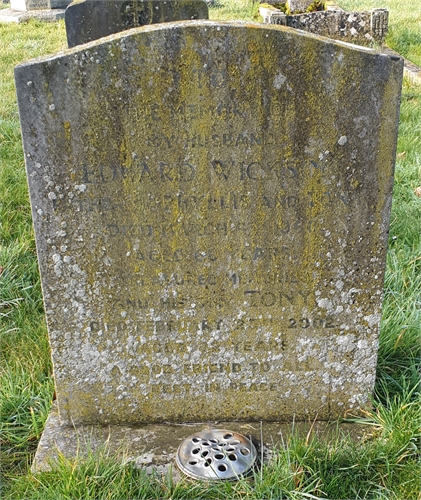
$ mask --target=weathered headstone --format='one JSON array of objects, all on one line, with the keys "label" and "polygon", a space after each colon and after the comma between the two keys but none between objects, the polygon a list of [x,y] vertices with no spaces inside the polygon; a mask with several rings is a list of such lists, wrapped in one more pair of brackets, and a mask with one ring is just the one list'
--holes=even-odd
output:
[{"label": "weathered headstone", "polygon": [[328,419],[365,406],[375,380],[378,335],[402,73],[402,59],[285,28],[253,24],[198,21],[151,25],[16,67],[16,81],[26,163],[60,414],[64,423],[125,423],[230,420]]},{"label": "weathered headstone", "polygon": [[309,7],[310,7],[313,2],[314,4],[314,0],[286,0],[286,4],[288,11],[292,14],[297,13],[301,13],[306,12]]},{"label": "weathered headstone", "polygon": [[10,8],[0,10],[0,22],[14,22],[18,23],[25,22],[32,18],[44,21],[50,21],[52,22],[64,18],[65,13],[65,9],[72,0],[10,0]]},{"label": "weathered headstone", "polygon": [[12,9],[20,11],[25,11],[57,9],[65,9],[70,2],[70,0],[11,0],[10,4]]},{"label": "weathered headstone", "polygon": [[371,46],[374,42],[378,44],[383,44],[385,40],[388,30],[388,9],[374,9],[370,11],[354,12],[345,11],[335,5],[327,6],[326,10],[287,15],[279,9],[264,2],[259,9],[265,23],[287,26],[292,28],[301,30],[339,40],[365,46]]},{"label": "weathered headstone", "polygon": [[208,19],[208,5],[202,0],[76,0],[70,4],[65,13],[65,21],[68,46],[72,47],[135,27],[151,24],[181,20],[187,20]]}]

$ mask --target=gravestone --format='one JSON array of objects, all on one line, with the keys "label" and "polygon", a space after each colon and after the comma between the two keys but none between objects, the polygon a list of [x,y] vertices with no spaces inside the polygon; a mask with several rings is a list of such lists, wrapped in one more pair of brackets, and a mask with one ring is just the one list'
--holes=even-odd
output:
[{"label": "gravestone", "polygon": [[309,7],[314,3],[314,0],[287,0],[286,3],[287,8],[290,14],[306,12]]},{"label": "gravestone", "polygon": [[372,9],[371,11],[353,12],[343,11],[339,6],[326,4],[326,10],[301,13],[292,15],[287,15],[279,9],[274,6],[264,3],[258,10],[266,23],[286,26],[342,41],[365,46],[372,46],[374,41],[380,45],[384,43],[388,30],[388,13],[387,9]]},{"label": "gravestone", "polygon": [[135,27],[157,23],[181,20],[187,20],[208,19],[208,5],[202,0],[76,0],[69,5],[65,13],[66,32],[69,48],[106,36]]},{"label": "gravestone", "polygon": [[11,0],[10,3],[12,9],[20,11],[35,11],[40,10],[61,9],[65,9],[70,2],[70,0]]},{"label": "gravestone", "polygon": [[327,419],[358,412],[367,402],[374,383],[403,64],[400,58],[281,27],[235,22],[192,21],[147,26],[17,66],[15,72],[21,125],[60,417],[64,424],[127,424],[200,421]]},{"label": "gravestone", "polygon": [[20,23],[28,21],[30,19],[34,19],[51,22],[64,18],[67,5],[72,1],[70,0],[10,0],[10,8],[0,10],[0,22],[13,22]]}]

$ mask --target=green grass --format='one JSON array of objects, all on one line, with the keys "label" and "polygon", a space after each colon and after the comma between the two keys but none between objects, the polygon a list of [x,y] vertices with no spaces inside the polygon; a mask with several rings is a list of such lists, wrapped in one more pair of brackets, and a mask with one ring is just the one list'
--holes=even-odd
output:
[{"label": "green grass", "polygon": [[[270,464],[255,472],[252,477],[232,483],[207,484],[185,480],[175,485],[170,477],[146,476],[144,471],[135,468],[132,463],[114,460],[104,448],[83,460],[70,459],[60,456],[53,470],[33,475],[29,474],[15,478],[11,491],[5,498],[18,498],[46,500],[67,499],[141,499],[219,499],[223,498],[238,499],[314,499],[319,498],[340,499],[416,499],[419,492],[418,478],[419,466],[416,455],[416,447],[406,442],[393,440],[389,442],[390,435],[382,431],[383,425],[379,424],[378,428],[374,427],[374,434],[363,443],[356,444],[339,433],[327,443],[314,438],[307,440],[295,433],[280,447],[274,450],[274,456]],[[417,411],[414,404],[412,410]]]},{"label": "green grass", "polygon": [[[0,25],[0,240],[0,462],[2,470],[1,499],[130,499],[134,498],[201,499],[231,498],[236,499],[309,499],[314,498],[412,500],[420,497],[420,415],[419,382],[421,297],[421,238],[420,234],[421,200],[413,192],[421,183],[421,88],[405,83],[403,90],[396,171],[386,275],[377,378],[372,410],[357,421],[368,429],[363,441],[356,443],[350,438],[339,434],[327,442],[294,434],[274,454],[274,459],[253,477],[239,482],[209,486],[186,482],[176,485],[168,478],[149,477],[129,464],[114,460],[105,449],[83,460],[61,458],[53,471],[32,475],[28,469],[53,398],[51,367],[31,220],[13,79],[13,67],[21,61],[60,50],[66,47],[64,24],[31,22],[23,25]],[[419,0],[377,2],[341,0],[341,5],[350,10],[386,6],[391,10],[391,33],[388,42],[394,49],[394,36],[407,47],[405,55],[416,61],[416,45],[420,45]],[[211,17],[221,19],[256,19],[256,4],[221,0],[219,6],[211,10]]]},{"label": "green grass", "polygon": [[261,18],[259,12],[259,2],[254,2],[251,0],[216,0],[213,7],[211,7],[209,11],[209,18],[213,20],[223,21],[239,19],[240,20],[260,22]]},{"label": "green grass", "polygon": [[2,98],[0,110],[0,348],[0,428],[1,450],[0,461],[2,469],[8,473],[24,472],[29,464],[50,408],[53,390],[49,349],[45,324],[29,202],[13,76],[14,66],[24,60],[65,48],[65,31],[63,22],[49,24],[33,22],[23,25],[12,25],[0,24],[0,94]]}]

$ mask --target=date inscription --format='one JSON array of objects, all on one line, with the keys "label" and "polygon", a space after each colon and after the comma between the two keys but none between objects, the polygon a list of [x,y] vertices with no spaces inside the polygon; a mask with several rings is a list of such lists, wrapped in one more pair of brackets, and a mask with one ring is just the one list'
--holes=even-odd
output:
[{"label": "date inscription", "polygon": [[288,328],[291,329],[298,329],[296,328],[303,329],[312,328],[316,329],[325,328],[336,328],[335,323],[332,318],[327,318],[323,319],[319,318],[289,318],[288,323]]}]

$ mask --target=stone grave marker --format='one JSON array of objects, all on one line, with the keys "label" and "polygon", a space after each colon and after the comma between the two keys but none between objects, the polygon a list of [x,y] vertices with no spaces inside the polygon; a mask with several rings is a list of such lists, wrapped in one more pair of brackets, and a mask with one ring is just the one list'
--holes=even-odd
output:
[{"label": "stone grave marker", "polygon": [[6,9],[0,9],[0,22],[12,22],[21,23],[33,18],[38,20],[52,22],[64,18],[65,14],[65,10],[71,1],[72,0],[10,0],[10,8]]},{"label": "stone grave marker", "polygon": [[312,0],[287,0],[286,5],[288,10],[291,14],[298,13],[306,12],[313,2]]},{"label": "stone grave marker", "polygon": [[387,9],[373,9],[370,11],[354,12],[344,11],[339,7],[335,5],[328,5],[326,10],[287,15],[279,9],[274,6],[264,3],[259,9],[265,23],[287,26],[291,28],[302,30],[334,39],[359,45],[372,46],[374,42],[383,45],[388,31],[388,13]]},{"label": "stone grave marker", "polygon": [[202,0],[76,0],[69,5],[65,13],[66,32],[69,48],[106,36],[135,27],[151,24],[181,20],[187,20],[208,19],[208,5]]},{"label": "stone grave marker", "polygon": [[61,9],[65,9],[70,2],[69,0],[11,0],[10,4],[12,9],[20,11],[35,11],[40,10]]},{"label": "stone grave marker", "polygon": [[15,73],[27,171],[60,415],[63,424],[127,424],[226,420],[328,419],[359,411],[366,404],[374,383],[403,63],[400,58],[282,27],[234,22],[191,21],[146,26],[17,66]]}]

